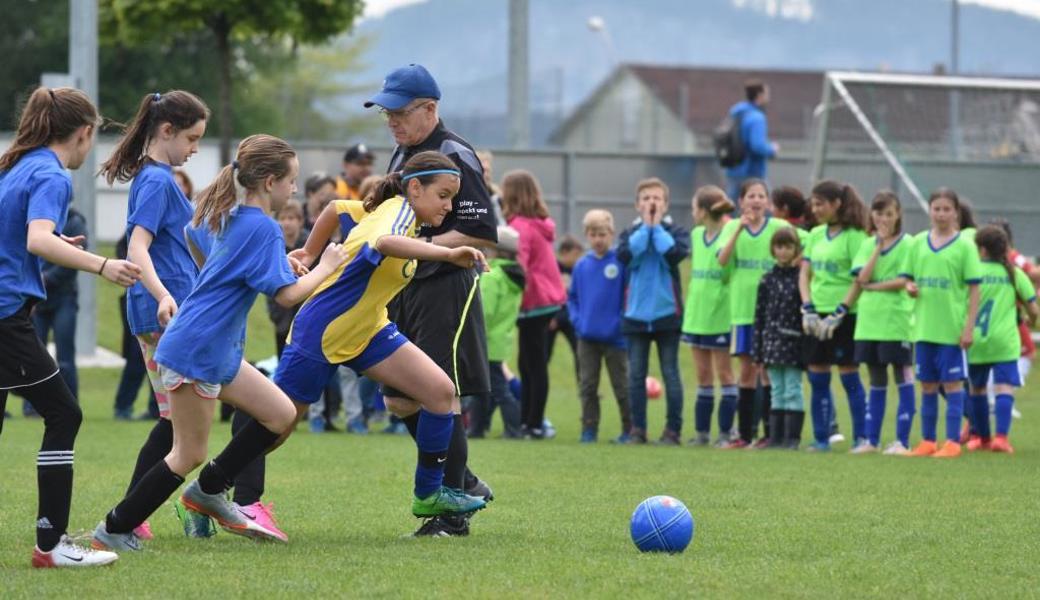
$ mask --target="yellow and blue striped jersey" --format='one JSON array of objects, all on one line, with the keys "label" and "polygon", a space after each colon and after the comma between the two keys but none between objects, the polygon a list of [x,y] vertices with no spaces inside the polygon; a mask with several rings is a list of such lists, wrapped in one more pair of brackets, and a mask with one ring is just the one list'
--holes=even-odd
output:
[{"label": "yellow and blue striped jersey", "polygon": [[384,202],[372,212],[355,221],[355,215],[345,217],[349,211],[340,213],[341,220],[349,217],[354,223],[343,245],[349,259],[323,282],[302,306],[293,323],[288,340],[298,351],[311,358],[335,364],[347,361],[361,354],[373,336],[389,323],[386,306],[413,278],[416,260],[384,256],[374,248],[376,241],[384,235],[400,235],[414,238],[418,236],[419,224],[412,209],[404,198],[397,196]]},{"label": "yellow and blue striped jersey", "polygon": [[335,200],[332,205],[336,211],[339,223],[341,235],[340,239],[347,240],[351,231],[368,213],[364,210],[363,203],[359,200]]}]

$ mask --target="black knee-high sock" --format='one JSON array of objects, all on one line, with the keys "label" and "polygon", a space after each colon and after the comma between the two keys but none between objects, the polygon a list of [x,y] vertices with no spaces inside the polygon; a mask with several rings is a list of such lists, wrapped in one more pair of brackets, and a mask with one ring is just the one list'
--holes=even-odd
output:
[{"label": "black knee-high sock", "polygon": [[[241,506],[247,506],[259,502],[264,492],[266,469],[266,456],[262,454],[248,464],[234,479],[234,492],[233,501]],[[253,418],[247,414],[237,409],[233,415],[231,429],[234,436]]]},{"label": "black knee-high sock", "polygon": [[415,413],[404,417],[400,417],[400,419],[405,425],[410,435],[413,439],[417,439],[418,424],[419,418],[419,411]]},{"label": "black knee-high sock", "polygon": [[184,478],[170,470],[165,460],[161,460],[147,471],[138,483],[115,508],[110,511],[106,517],[106,528],[109,533],[128,533],[138,526],[160,507],[178,488],[184,482]]},{"label": "black knee-high sock", "polygon": [[43,382],[23,389],[23,395],[44,419],[44,434],[37,460],[38,506],[36,530],[37,546],[43,551],[51,551],[67,531],[71,501],[73,480],[74,444],[82,419],[82,413],[74,397],[60,376],[55,376]]},{"label": "black knee-high sock", "polygon": [[754,423],[754,408],[756,389],[752,387],[750,388],[740,387],[738,394],[738,429],[740,438],[746,442],[751,442],[755,430]]},{"label": "black knee-high sock", "polygon": [[463,425],[462,415],[454,415],[454,425],[448,449],[447,458],[445,465],[444,486],[460,489],[465,489],[465,477],[468,458],[468,444],[465,427]]},{"label": "black knee-high sock", "polygon": [[280,434],[270,431],[258,422],[251,419],[232,438],[222,452],[205,466],[200,473],[198,479],[200,487],[205,494],[216,494],[225,491],[232,486],[233,480],[247,465],[260,456],[279,439]]},{"label": "black knee-high sock", "polygon": [[770,420],[771,410],[771,385],[762,386],[762,395],[763,399],[762,412],[762,416],[764,436],[767,439],[771,439],[771,424]]},{"label": "black knee-high sock", "polygon": [[144,444],[139,451],[137,461],[126,493],[129,494],[148,470],[167,456],[172,448],[173,436],[172,423],[167,419],[159,417]]}]

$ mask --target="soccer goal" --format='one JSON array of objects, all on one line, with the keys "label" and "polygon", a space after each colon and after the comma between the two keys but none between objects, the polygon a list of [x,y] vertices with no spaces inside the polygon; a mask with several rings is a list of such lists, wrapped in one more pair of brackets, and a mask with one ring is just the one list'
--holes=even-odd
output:
[{"label": "soccer goal", "polygon": [[814,111],[815,134],[812,171],[813,182],[827,177],[853,183],[868,202],[877,190],[889,187],[901,196],[911,229],[925,227],[929,192],[940,185],[950,187],[972,203],[979,224],[994,218],[1004,218],[1014,224],[1017,246],[1031,254],[1040,254],[1040,80],[829,72],[825,77],[821,101]]}]

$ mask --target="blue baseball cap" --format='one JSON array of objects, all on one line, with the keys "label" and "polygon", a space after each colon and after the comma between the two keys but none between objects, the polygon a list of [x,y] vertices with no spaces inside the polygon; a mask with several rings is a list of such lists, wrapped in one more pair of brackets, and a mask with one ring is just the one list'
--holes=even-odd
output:
[{"label": "blue baseball cap", "polygon": [[441,96],[440,89],[431,74],[423,66],[416,64],[411,64],[396,69],[387,75],[383,82],[382,90],[365,103],[363,107],[368,108],[377,105],[389,110],[399,110],[417,98],[430,98],[439,100]]}]

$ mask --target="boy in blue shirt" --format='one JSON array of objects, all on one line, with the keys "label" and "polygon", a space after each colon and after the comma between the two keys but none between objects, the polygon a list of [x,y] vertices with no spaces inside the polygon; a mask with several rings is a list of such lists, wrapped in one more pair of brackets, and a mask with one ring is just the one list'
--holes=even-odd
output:
[{"label": "boy in blue shirt", "polygon": [[611,246],[614,238],[614,222],[611,213],[596,208],[586,213],[582,224],[591,250],[573,266],[567,309],[578,339],[577,355],[579,367],[580,393],[582,404],[582,443],[594,443],[597,439],[600,417],[599,388],[601,363],[605,361],[620,415],[622,426],[621,433],[615,441],[619,443],[627,443],[632,425],[627,387],[628,367],[624,339],[621,332],[621,314],[623,309],[625,288],[624,266]]},{"label": "boy in blue shirt", "polygon": [[636,208],[640,216],[630,227],[621,233],[617,250],[618,259],[626,266],[627,288],[622,325],[628,346],[629,366],[629,396],[631,404],[633,425],[630,443],[646,443],[646,408],[647,404],[646,379],[651,344],[656,343],[666,392],[667,422],[659,443],[679,446],[682,420],[683,394],[678,365],[678,349],[683,312],[678,266],[689,254],[689,232],[675,224],[667,214],[669,193],[667,185],[657,177],[639,181],[636,192]]}]

